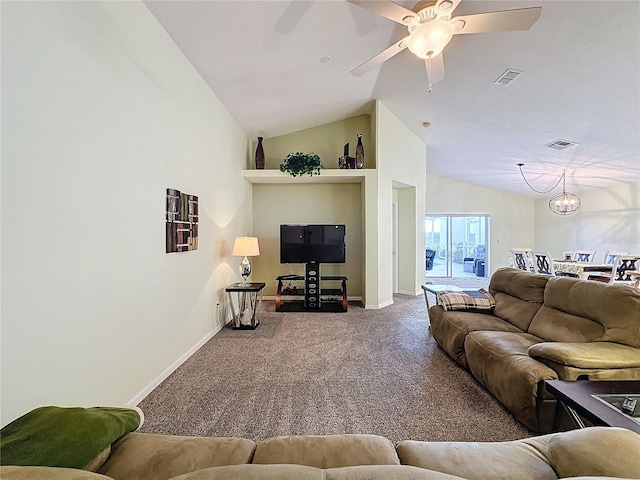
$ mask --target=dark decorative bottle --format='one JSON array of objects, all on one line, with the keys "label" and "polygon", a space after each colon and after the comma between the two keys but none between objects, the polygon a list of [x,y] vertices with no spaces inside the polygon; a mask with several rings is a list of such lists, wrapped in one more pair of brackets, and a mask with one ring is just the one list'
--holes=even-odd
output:
[{"label": "dark decorative bottle", "polygon": [[255,163],[256,169],[264,169],[265,167],[265,157],[262,143],[263,137],[257,137],[258,141],[258,144],[256,149],[255,158]]},{"label": "dark decorative bottle", "polygon": [[357,134],[357,139],[358,137],[355,156],[355,160],[356,168],[359,169],[363,169],[364,167],[364,148],[362,142],[362,134]]}]

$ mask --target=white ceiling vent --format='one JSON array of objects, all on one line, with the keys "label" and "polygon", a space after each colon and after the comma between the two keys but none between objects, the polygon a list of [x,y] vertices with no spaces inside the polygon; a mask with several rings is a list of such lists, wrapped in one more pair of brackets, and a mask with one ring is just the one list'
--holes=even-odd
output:
[{"label": "white ceiling vent", "polygon": [[522,72],[513,69],[509,69],[503,73],[494,83],[497,85],[502,85],[506,86],[513,82]]},{"label": "white ceiling vent", "polygon": [[577,145],[577,143],[559,139],[545,145],[547,147],[552,148],[558,150],[563,150],[569,147]]}]

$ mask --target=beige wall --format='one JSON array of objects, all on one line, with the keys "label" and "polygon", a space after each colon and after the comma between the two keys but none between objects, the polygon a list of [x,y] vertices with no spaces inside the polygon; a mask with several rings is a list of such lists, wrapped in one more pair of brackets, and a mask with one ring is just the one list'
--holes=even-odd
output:
[{"label": "beige wall", "polygon": [[601,261],[606,251],[628,251],[633,254],[640,254],[640,182],[620,185],[609,189],[598,189],[578,193],[581,200],[581,207],[575,214],[568,216],[557,216],[548,209],[548,198],[536,201],[536,234],[535,241],[536,249],[549,251],[553,257],[560,256],[563,251],[570,251],[578,249],[596,250],[596,261]]},{"label": "beige wall", "polygon": [[[229,255],[233,237],[251,232],[251,189],[240,175],[247,156],[247,138],[142,2],[2,2],[2,123],[1,384],[2,424],[42,404],[78,405],[123,404],[135,399],[197,346],[220,328],[218,303],[224,300],[223,287],[237,278],[237,260]],[[200,250],[166,255],[164,232],[165,190],[170,187],[200,196]]]},{"label": "beige wall", "polygon": [[[275,276],[289,272],[287,268],[279,264],[279,224],[284,223],[347,223],[347,264],[323,267],[323,274],[346,274],[349,278],[349,295],[363,297],[366,308],[380,308],[393,303],[391,210],[394,186],[406,191],[398,196],[403,221],[401,231],[402,250],[399,286],[405,292],[418,294],[423,280],[424,236],[421,232],[423,228],[425,176],[425,145],[383,105],[377,102],[373,113],[264,141],[267,169],[277,169],[285,153],[298,150],[319,152],[315,147],[336,138],[341,138],[335,145],[342,147],[344,135],[368,131],[364,121],[373,126],[375,141],[371,147],[365,143],[365,175],[363,184],[296,184],[295,180],[290,184],[253,185],[253,233],[259,237],[264,253],[254,259],[254,277],[267,281],[266,296],[275,294]],[[375,151],[377,170],[373,169],[370,151]],[[303,265],[292,267],[295,273],[303,273]],[[270,160],[268,150],[276,153]],[[356,256],[352,253],[356,250],[360,253]]]},{"label": "beige wall", "polygon": [[[365,273],[362,267],[365,253],[364,224],[364,212],[365,192],[362,184],[329,183],[325,184],[299,184],[292,178],[290,184],[253,184],[253,234],[259,238],[262,254],[253,261],[254,271],[253,278],[267,282],[264,295],[271,296],[276,294],[276,276],[289,273],[288,267],[295,273],[304,274],[304,264],[286,266],[279,263],[279,225],[286,223],[344,223],[347,227],[347,260],[345,264],[323,265],[321,269],[323,275],[346,275],[348,279],[348,293],[350,297],[362,297]],[[354,117],[281,136],[263,139],[265,154],[265,169],[277,170],[288,153],[300,151],[317,153],[327,169],[337,169],[337,158],[342,155],[344,143],[350,142],[350,154],[354,157],[358,133],[362,133],[366,169],[375,169],[375,154],[371,139],[372,115],[361,115]],[[257,142],[253,140],[249,169],[254,169],[253,159]]]},{"label": "beige wall", "polygon": [[510,255],[509,248],[518,247],[529,247],[533,248],[536,243],[536,215],[535,200],[526,197],[488,188],[477,186],[427,174],[426,215],[451,214],[489,214],[490,218],[489,271],[493,273],[498,267],[506,266]]},{"label": "beige wall", "polygon": [[[263,144],[265,155],[265,169],[273,169],[278,170],[280,165],[288,154],[298,151],[308,153],[313,152],[319,155],[324,167],[330,169],[338,169],[338,159],[343,153],[343,148],[346,143],[350,143],[349,150],[350,156],[355,157],[355,153],[358,132],[363,134],[362,140],[365,154],[365,168],[376,168],[375,155],[372,145],[371,124],[371,115],[361,115],[281,136],[263,139]],[[255,169],[254,157],[257,141],[253,140],[249,169]]]},{"label": "beige wall", "polygon": [[253,189],[253,234],[259,238],[260,256],[252,258],[253,273],[251,278],[268,283],[263,295],[274,296],[277,288],[276,276],[291,273],[304,274],[304,264],[295,264],[288,266],[280,263],[279,237],[281,224],[346,224],[346,264],[321,264],[321,275],[344,275],[348,277],[348,293],[350,297],[362,297],[362,266],[364,252],[362,248],[362,205],[361,184],[290,184],[268,185],[254,184]]}]

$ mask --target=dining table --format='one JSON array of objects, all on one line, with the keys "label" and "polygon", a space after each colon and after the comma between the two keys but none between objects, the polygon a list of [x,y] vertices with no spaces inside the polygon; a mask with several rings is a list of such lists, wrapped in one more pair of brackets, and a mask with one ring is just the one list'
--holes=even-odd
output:
[{"label": "dining table", "polygon": [[591,274],[599,274],[603,273],[607,274],[611,274],[613,270],[613,264],[605,264],[601,263],[599,264],[583,262],[578,262],[574,260],[565,260],[553,259],[554,268],[556,272],[565,275],[577,277],[586,281]]}]

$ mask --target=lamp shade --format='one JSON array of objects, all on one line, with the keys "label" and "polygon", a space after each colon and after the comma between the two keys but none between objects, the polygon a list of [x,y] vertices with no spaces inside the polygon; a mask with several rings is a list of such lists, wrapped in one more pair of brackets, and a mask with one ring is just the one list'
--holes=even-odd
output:
[{"label": "lamp shade", "polygon": [[257,237],[235,237],[232,253],[233,256],[256,256],[260,255],[258,241]]},{"label": "lamp shade", "polygon": [[447,22],[439,20],[433,20],[418,27],[411,35],[408,41],[408,47],[410,51],[420,58],[424,59],[434,57],[440,53],[452,38],[453,33],[452,28]]}]

